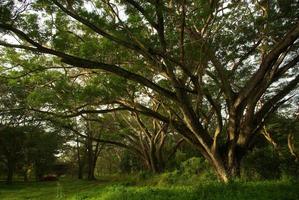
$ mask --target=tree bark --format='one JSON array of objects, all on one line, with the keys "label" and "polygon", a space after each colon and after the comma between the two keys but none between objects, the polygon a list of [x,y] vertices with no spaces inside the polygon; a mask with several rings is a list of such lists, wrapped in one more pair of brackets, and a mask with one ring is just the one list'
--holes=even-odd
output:
[{"label": "tree bark", "polygon": [[81,179],[79,180],[83,179],[83,164],[81,160],[80,152],[79,137],[77,136],[76,142],[77,158],[78,172],[77,176],[78,174],[78,179]]},{"label": "tree bark", "polygon": [[82,163],[79,163],[78,168],[78,179],[81,179],[79,180],[83,179],[83,168]]},{"label": "tree bark", "polygon": [[12,184],[14,171],[14,164],[12,163],[8,163],[7,168],[8,171],[7,172],[6,184]]},{"label": "tree bark", "polygon": [[88,139],[87,143],[87,147],[88,163],[88,170],[87,179],[90,180],[95,180],[94,169],[95,169],[94,166],[94,157],[93,153],[92,140],[90,139]]}]

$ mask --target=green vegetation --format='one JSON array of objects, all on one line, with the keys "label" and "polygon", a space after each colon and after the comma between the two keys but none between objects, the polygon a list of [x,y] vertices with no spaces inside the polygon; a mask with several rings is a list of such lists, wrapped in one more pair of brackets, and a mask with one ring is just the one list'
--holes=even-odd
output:
[{"label": "green vegetation", "polygon": [[[68,156],[61,150],[62,159],[69,161],[68,165],[77,166],[76,172],[80,180],[85,174],[89,180],[95,179],[96,164],[105,151],[113,152],[115,164],[123,160],[126,151],[133,155],[126,156],[138,160],[135,165],[131,167],[132,162],[124,163],[123,167],[130,172],[141,170],[160,173],[181,165],[172,158],[183,142],[194,148],[196,155],[205,159],[220,181],[227,182],[240,177],[243,163],[254,148],[266,146],[265,139],[281,155],[280,160],[299,160],[298,146],[298,136],[293,128],[298,118],[298,91],[299,77],[298,72],[299,50],[299,3],[293,0],[160,0],[1,0],[0,5],[0,126],[9,129],[21,126],[30,126],[37,127],[45,132],[52,131],[66,139],[65,144],[71,144]],[[11,176],[19,171],[19,162],[9,160],[9,164],[0,163],[0,168],[7,173],[7,182],[11,182]],[[271,117],[280,116],[287,121],[293,121],[290,127],[279,124],[280,129],[272,130]],[[43,168],[34,174],[40,178],[45,175],[47,166],[38,166],[29,159],[28,164],[36,171]],[[284,157],[286,148],[293,158]],[[46,149],[44,153],[53,154]],[[118,148],[111,150],[111,145]],[[269,177],[268,173],[261,177]],[[5,157],[14,157],[1,154]]]},{"label": "green vegetation", "polygon": [[85,200],[157,200],[203,200],[207,199],[212,200],[244,200],[248,199],[263,200],[295,200],[299,199],[299,184],[287,181],[270,181],[248,182],[235,182],[224,185],[218,182],[209,182],[200,184],[183,186],[181,185],[165,185],[161,186],[157,185],[149,186],[143,186],[142,183],[137,184],[133,182],[131,183],[121,181],[117,183],[115,181],[107,182],[104,179],[90,182],[86,181],[75,181],[67,180],[56,182],[30,183],[16,183],[9,187],[2,184],[0,186],[0,199],[7,200],[23,200],[27,199],[38,200]]},{"label": "green vegetation", "polygon": [[24,183],[16,183],[11,186],[1,184],[0,194],[0,198],[5,200],[22,199],[43,199],[47,200],[48,199],[66,199],[75,195],[79,193],[87,191],[91,193],[93,189],[96,190],[98,184],[92,182],[82,181],[62,181],[60,182],[46,182]]},{"label": "green vegetation", "polygon": [[[0,0],[0,165],[1,199],[104,199],[109,200],[134,199],[298,199],[299,159],[299,0]],[[73,177],[69,181],[65,177]]]},{"label": "green vegetation", "polygon": [[[107,200],[122,200],[126,199],[135,200],[182,200],[180,199],[189,200],[203,200],[207,199],[212,200],[239,200],[243,199],[270,200],[292,199],[294,200],[299,198],[298,185],[293,185],[289,183],[277,182],[257,182],[253,183],[236,183],[225,185],[218,183],[212,183],[194,186],[174,186],[170,187],[165,186],[155,187],[109,187],[103,191],[103,196],[98,199]],[[96,199],[98,198],[90,198],[92,199]]]}]

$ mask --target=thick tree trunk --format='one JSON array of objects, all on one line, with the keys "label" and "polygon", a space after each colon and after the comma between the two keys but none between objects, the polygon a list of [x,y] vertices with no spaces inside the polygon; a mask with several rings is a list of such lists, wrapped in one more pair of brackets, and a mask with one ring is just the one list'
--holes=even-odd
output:
[{"label": "thick tree trunk", "polygon": [[[218,157],[213,158],[215,161],[210,162],[214,168],[216,173],[217,173],[219,180],[225,183],[237,178],[240,178],[241,174],[241,163],[242,159],[244,156],[245,155],[243,151],[239,152],[238,151],[239,148],[235,148],[233,154],[229,154],[228,153],[227,158],[225,158],[225,156]],[[228,157],[232,155],[236,155],[235,156],[230,158]],[[229,163],[229,159],[232,162],[230,163]],[[227,165],[224,164],[227,163]]]},{"label": "thick tree trunk", "polygon": [[224,152],[221,156],[225,166],[229,179],[233,179],[241,177],[241,162],[246,153],[249,139],[252,134],[252,129],[250,125],[252,121],[251,116],[252,118],[251,112],[247,113],[245,118],[243,122],[241,121],[242,115],[242,108],[231,108],[229,115],[229,120],[227,130],[227,141]]},{"label": "thick tree trunk", "polygon": [[225,183],[229,182],[230,179],[229,174],[226,168],[225,167],[224,163],[220,156],[217,154],[215,152],[211,158],[208,158],[208,160],[213,167],[220,181],[224,182]]},{"label": "thick tree trunk", "polygon": [[[230,162],[227,170],[230,178],[231,179],[239,178],[241,174],[240,166],[241,164],[241,159],[236,156],[234,158],[233,157],[227,159],[231,161],[231,164]],[[235,154],[239,153],[235,151],[234,154]],[[229,156],[232,154],[227,155]]]}]

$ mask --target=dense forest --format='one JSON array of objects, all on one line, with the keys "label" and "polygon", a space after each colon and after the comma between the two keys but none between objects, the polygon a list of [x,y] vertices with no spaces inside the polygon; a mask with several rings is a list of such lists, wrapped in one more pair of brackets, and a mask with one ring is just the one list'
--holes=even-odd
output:
[{"label": "dense forest", "polygon": [[172,183],[188,181],[193,182],[212,180],[225,184],[238,180],[258,181],[268,179],[285,179],[297,181],[299,177],[299,26],[299,2],[295,0],[1,0],[0,8],[0,178],[10,185],[15,181],[38,181],[57,180],[63,177],[92,180],[107,174],[124,174],[145,179],[158,176],[160,181]]}]

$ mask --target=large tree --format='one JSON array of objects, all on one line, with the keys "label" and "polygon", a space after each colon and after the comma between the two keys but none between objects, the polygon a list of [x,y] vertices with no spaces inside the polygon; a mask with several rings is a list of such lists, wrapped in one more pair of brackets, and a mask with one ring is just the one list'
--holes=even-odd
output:
[{"label": "large tree", "polygon": [[[298,50],[299,25],[298,18],[299,5],[296,1],[288,0],[261,1],[255,0],[242,1],[210,0],[182,0],[178,1],[168,0],[101,0],[32,0],[14,5],[9,1],[4,1],[1,6],[0,29],[7,39],[1,39],[2,50],[14,48],[16,53],[21,54],[19,61],[39,58],[42,62],[42,69],[61,67],[73,67],[93,70],[99,78],[98,84],[119,86],[122,90],[118,90],[120,94],[103,99],[100,104],[108,105],[113,109],[126,109],[143,114],[169,124],[200,152],[214,168],[220,179],[226,182],[231,178],[239,174],[240,161],[253,144],[255,135],[259,132],[269,115],[290,98],[290,92],[297,88],[299,77],[296,73],[299,59]],[[151,102],[159,102],[164,108],[157,111],[152,109]],[[110,77],[106,83],[101,77]],[[8,67],[12,65],[4,62],[3,66]],[[112,88],[105,88],[108,92]]]}]

